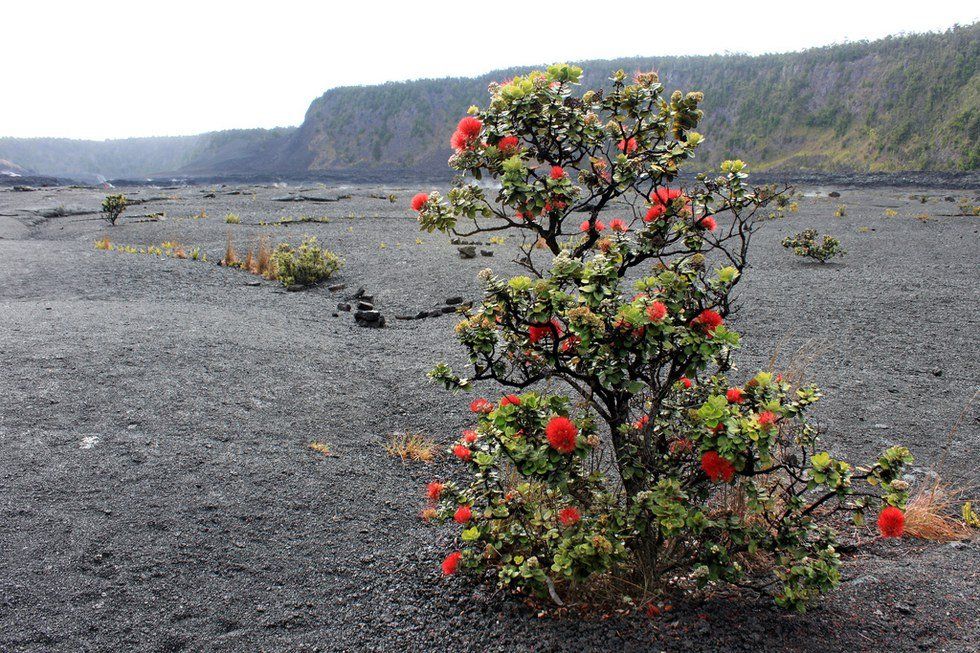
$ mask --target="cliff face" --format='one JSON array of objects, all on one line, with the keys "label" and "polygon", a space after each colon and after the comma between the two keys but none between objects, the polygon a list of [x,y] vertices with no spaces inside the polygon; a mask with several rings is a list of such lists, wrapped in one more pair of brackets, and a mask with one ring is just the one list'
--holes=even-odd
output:
[{"label": "cliff face", "polygon": [[[614,70],[658,70],[667,90],[703,90],[706,119],[700,129],[708,138],[698,164],[708,166],[735,155],[754,163],[756,169],[885,170],[971,170],[980,166],[980,23],[942,33],[890,38],[870,43],[848,44],[780,55],[635,58],[584,62],[583,87],[600,87]],[[332,89],[312,103],[289,156],[301,167],[312,170],[391,168],[442,170],[450,153],[448,138],[456,122],[470,104],[485,104],[487,83],[522,73],[528,69],[501,70],[475,79],[422,80],[369,87]]]},{"label": "cliff face", "polygon": [[[924,170],[943,171],[980,169],[980,27],[979,23],[941,33],[888,38],[875,42],[838,45],[796,53],[756,56],[653,57],[580,62],[585,70],[583,88],[603,86],[613,70],[658,70],[667,90],[704,91],[705,120],[699,129],[707,138],[694,167],[708,167],[734,155],[750,162],[755,170],[882,171]],[[72,176],[101,174],[107,177],[132,177],[171,173],[200,176],[241,174],[282,175],[332,174],[368,179],[448,175],[449,135],[469,105],[487,103],[487,84],[530,71],[530,67],[496,71],[478,78],[451,78],[332,89],[314,101],[299,128],[235,130],[182,137],[87,141],[0,138],[0,158],[42,174]]]}]

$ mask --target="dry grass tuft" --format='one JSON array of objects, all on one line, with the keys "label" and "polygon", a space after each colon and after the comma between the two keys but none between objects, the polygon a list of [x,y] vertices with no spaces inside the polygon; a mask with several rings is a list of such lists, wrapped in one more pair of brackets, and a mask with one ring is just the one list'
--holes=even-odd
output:
[{"label": "dry grass tuft", "polygon": [[308,445],[310,449],[328,457],[333,455],[331,448],[327,444],[315,441]]},{"label": "dry grass tuft", "polygon": [[230,230],[227,236],[226,251],[224,256],[220,263],[223,266],[236,266],[240,264],[240,261],[234,247]]},{"label": "dry grass tuft", "polygon": [[271,279],[275,279],[275,273],[272,263],[272,249],[268,243],[268,237],[262,236],[259,240],[255,263],[256,271],[255,273]]},{"label": "dry grass tuft", "polygon": [[385,447],[386,452],[391,456],[400,458],[402,462],[413,461],[429,463],[435,459],[438,449],[436,443],[430,438],[420,433],[394,433]]},{"label": "dry grass tuft", "polygon": [[963,497],[963,491],[937,479],[932,485],[920,488],[907,502],[905,514],[905,534],[914,537],[931,541],[946,542],[968,539],[972,534],[971,529],[962,519],[958,509]]}]

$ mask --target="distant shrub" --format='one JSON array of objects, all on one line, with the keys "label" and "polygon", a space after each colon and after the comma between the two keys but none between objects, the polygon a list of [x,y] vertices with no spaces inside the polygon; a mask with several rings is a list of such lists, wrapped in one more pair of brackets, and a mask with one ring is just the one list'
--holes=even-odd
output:
[{"label": "distant shrub", "polygon": [[886,217],[894,217],[898,215],[898,212],[895,210],[890,208],[886,208],[888,209],[885,209],[884,213]]},{"label": "distant shrub", "polygon": [[114,226],[116,222],[126,208],[127,202],[125,195],[119,194],[115,194],[106,196],[101,205],[101,217],[110,224]]},{"label": "distant shrub", "polygon": [[299,248],[294,248],[287,243],[280,243],[272,254],[271,261],[275,277],[286,286],[299,285],[310,285],[328,278],[342,266],[342,260],[325,248],[320,248],[315,237],[305,237]]},{"label": "distant shrub", "polygon": [[241,220],[239,216],[233,213],[228,213],[225,218],[225,222],[228,224],[240,224]]},{"label": "distant shrub", "polygon": [[846,206],[844,205],[839,205],[836,210],[834,216],[840,218],[845,217],[846,213]]},{"label": "distant shrub", "polygon": [[824,235],[821,241],[817,242],[818,232],[813,229],[808,229],[795,235],[786,237],[782,243],[783,247],[791,249],[797,256],[814,259],[824,264],[833,257],[841,256],[845,254],[838,239],[828,235]]}]

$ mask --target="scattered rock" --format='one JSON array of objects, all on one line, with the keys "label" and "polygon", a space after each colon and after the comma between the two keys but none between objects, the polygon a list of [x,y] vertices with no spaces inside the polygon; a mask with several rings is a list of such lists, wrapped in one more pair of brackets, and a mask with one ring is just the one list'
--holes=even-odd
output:
[{"label": "scattered rock", "polygon": [[12,187],[12,191],[17,192],[32,192],[37,190],[36,188],[29,186],[20,185],[16,185]]},{"label": "scattered rock", "polygon": [[337,292],[344,289],[346,285],[342,283],[338,284],[335,284],[328,286],[328,290],[332,292]]},{"label": "scattered rock", "polygon": [[494,254],[494,252],[490,250],[482,250],[482,248],[480,252],[482,256],[487,257],[492,257]]},{"label": "scattered rock", "polygon": [[375,309],[375,307],[373,303],[366,301],[362,297],[362,299],[358,301],[357,307],[358,311],[371,311]]},{"label": "scattered rock", "polygon": [[438,317],[442,315],[443,313],[441,309],[435,309],[428,311],[427,316],[430,317]]},{"label": "scattered rock", "polygon": [[842,195],[839,192],[835,191],[830,191],[832,192],[828,193],[828,197],[834,198],[838,198]]},{"label": "scattered rock", "polygon": [[203,198],[208,199],[216,198],[216,194],[214,193],[208,193],[203,195]]},{"label": "scattered rock", "polygon": [[245,285],[251,287],[256,287],[261,285],[261,282],[257,280],[249,280],[245,282]]},{"label": "scattered rock", "polygon": [[385,326],[385,319],[378,310],[368,310],[366,311],[357,311],[354,315],[356,323],[360,326],[372,328],[381,328]]},{"label": "scattered rock", "polygon": [[375,299],[374,295],[363,293],[357,298],[361,301],[370,303],[374,303]]},{"label": "scattered rock", "polygon": [[440,309],[443,314],[447,314],[452,313],[456,311],[456,307],[452,306],[445,306]]},{"label": "scattered rock", "polygon": [[451,305],[458,305],[463,303],[464,298],[460,296],[454,296],[446,299],[444,304]]},{"label": "scattered rock", "polygon": [[932,370],[932,374],[936,377],[941,377],[943,373],[943,369],[936,368]]},{"label": "scattered rock", "polygon": [[460,258],[465,259],[472,259],[476,257],[476,250],[475,246],[463,246],[457,248],[459,253]]},{"label": "scattered rock", "polygon": [[364,295],[365,291],[364,287],[359,287],[355,292],[353,295],[353,299],[358,299]]},{"label": "scattered rock", "polygon": [[396,314],[395,317],[396,320],[412,320],[417,319],[418,316],[414,315]]},{"label": "scattered rock", "polygon": [[337,310],[340,311],[348,312],[352,310],[351,304],[342,302],[337,305]]}]

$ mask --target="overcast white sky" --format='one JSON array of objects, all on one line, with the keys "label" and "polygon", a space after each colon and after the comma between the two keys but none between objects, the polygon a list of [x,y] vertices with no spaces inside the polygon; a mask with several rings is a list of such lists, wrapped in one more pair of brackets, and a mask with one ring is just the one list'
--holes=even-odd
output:
[{"label": "overcast white sky", "polygon": [[[383,2],[355,0],[337,2],[169,0],[160,2],[89,0],[4,2],[0,8],[0,136],[55,136],[102,139],[135,136],[192,134],[211,130],[300,124],[310,102],[331,87],[427,77],[469,76],[512,65],[637,55],[785,52],[850,40],[873,39],[895,33],[933,31],[978,20],[980,1],[868,2],[862,0],[702,2],[524,0]],[[680,13],[684,6],[698,6],[697,15]]]}]

